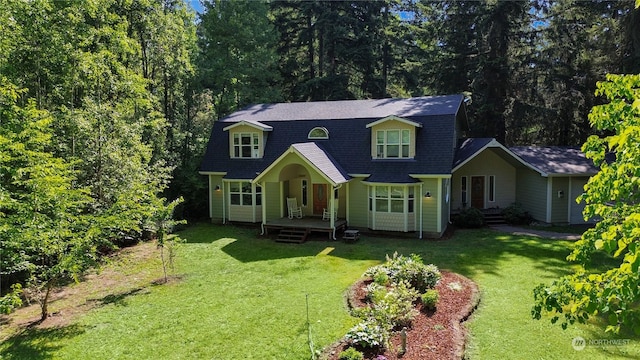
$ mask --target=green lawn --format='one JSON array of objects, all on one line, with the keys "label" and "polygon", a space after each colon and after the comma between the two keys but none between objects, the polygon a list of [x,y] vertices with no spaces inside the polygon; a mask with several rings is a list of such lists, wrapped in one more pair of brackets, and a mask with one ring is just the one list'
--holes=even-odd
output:
[{"label": "green lawn", "polygon": [[[385,255],[397,251],[402,254],[419,253],[425,261],[470,277],[479,284],[482,294],[480,305],[467,326],[472,333],[467,355],[472,359],[583,359],[640,358],[640,339],[627,333],[614,338],[631,339],[621,345],[596,346],[592,343],[612,338],[595,325],[575,325],[564,331],[557,325],[531,319],[532,288],[540,282],[547,282],[569,271],[564,259],[569,252],[570,242],[521,237],[485,230],[458,231],[450,240],[428,241],[363,236],[357,244],[317,240],[298,245],[277,243],[256,236],[257,230],[201,224],[189,228],[180,235],[189,241],[179,249],[176,273],[183,275],[180,281],[116,294],[71,325],[47,330],[27,330],[0,343],[0,359],[303,359],[310,358],[307,325],[307,299],[312,341],[315,348],[321,348],[340,338],[356,322],[346,313],[344,295],[346,288],[358,279],[365,269],[384,260]],[[572,348],[572,339],[578,335],[588,341],[585,350],[577,351]],[[157,261],[149,261],[149,268],[160,272]]]}]

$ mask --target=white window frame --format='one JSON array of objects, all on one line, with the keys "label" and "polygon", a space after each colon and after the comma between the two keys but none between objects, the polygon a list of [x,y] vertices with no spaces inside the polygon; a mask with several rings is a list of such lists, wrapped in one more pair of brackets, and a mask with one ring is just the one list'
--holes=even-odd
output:
[{"label": "white window frame", "polygon": [[229,204],[235,206],[260,206],[262,203],[262,190],[259,185],[253,186],[250,181],[233,181],[229,183]]},{"label": "white window frame", "polygon": [[[312,129],[311,129],[308,134],[308,139],[329,139],[329,134],[328,130],[324,127],[316,127]],[[322,135],[315,135],[312,133],[320,131],[324,134]]]},{"label": "white window frame", "polygon": [[[376,158],[393,159],[403,159],[410,158],[411,148],[411,131],[408,129],[388,129],[384,130],[376,130]],[[389,134],[394,132],[398,132],[398,143],[389,143]],[[389,148],[393,146],[398,146],[398,156],[393,156],[389,153],[393,153]],[[406,148],[406,154],[404,153]]]},{"label": "white window frame", "polygon": [[301,182],[301,198],[302,206],[305,207],[308,205],[308,180],[306,179],[302,179]]},{"label": "white window frame", "polygon": [[489,175],[488,178],[488,200],[489,202],[493,202],[497,201],[495,199],[496,179],[495,175]]},{"label": "white window frame", "polygon": [[463,204],[463,206],[467,206],[468,204],[469,189],[468,188],[469,184],[468,177],[466,176],[462,176],[461,179],[461,188],[460,186],[461,194],[461,204]]},{"label": "white window frame", "polygon": [[[232,151],[231,158],[260,158],[260,153],[261,145],[260,134],[257,132],[237,132],[232,134]],[[243,151],[245,148],[249,148],[250,156],[245,156]],[[243,144],[242,139],[244,138],[249,138],[249,144]]]},{"label": "white window frame", "polygon": [[[369,211],[374,212],[381,213],[413,214],[415,211],[415,194],[416,192],[414,186],[400,185],[372,185],[369,189]],[[398,203],[402,203],[402,211],[397,211],[399,208]],[[401,192],[400,196],[394,196],[394,194],[398,194],[399,190]],[[387,205],[379,206],[379,205],[386,204]]]}]

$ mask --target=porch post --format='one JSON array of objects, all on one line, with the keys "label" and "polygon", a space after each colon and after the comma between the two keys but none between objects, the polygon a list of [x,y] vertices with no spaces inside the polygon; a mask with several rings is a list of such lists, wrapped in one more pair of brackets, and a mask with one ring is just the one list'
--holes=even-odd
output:
[{"label": "porch post", "polygon": [[261,235],[265,235],[266,212],[266,207],[267,209],[266,202],[266,183],[262,182],[260,185],[262,189],[262,194],[261,211],[262,215],[261,230]]},{"label": "porch post", "polygon": [[333,231],[332,240],[336,240],[335,233],[335,219],[334,215],[335,211],[335,189],[333,185],[331,185],[331,191],[329,195],[330,197],[330,215],[329,213],[330,219],[330,227],[331,227]]}]

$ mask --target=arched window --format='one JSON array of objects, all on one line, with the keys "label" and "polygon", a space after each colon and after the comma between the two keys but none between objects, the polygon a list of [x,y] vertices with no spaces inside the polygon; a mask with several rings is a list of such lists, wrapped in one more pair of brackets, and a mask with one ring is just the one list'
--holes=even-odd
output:
[{"label": "arched window", "polygon": [[329,135],[328,130],[324,127],[315,127],[310,131],[308,135],[308,139],[328,139]]}]

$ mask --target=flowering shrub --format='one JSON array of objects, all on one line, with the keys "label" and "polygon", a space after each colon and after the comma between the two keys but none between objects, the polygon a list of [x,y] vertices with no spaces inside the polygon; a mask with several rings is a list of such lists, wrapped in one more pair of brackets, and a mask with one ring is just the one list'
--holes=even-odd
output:
[{"label": "flowering shrub", "polygon": [[384,279],[386,275],[392,283],[396,284],[404,280],[409,282],[411,286],[420,292],[423,292],[434,287],[441,278],[441,274],[439,270],[436,266],[431,264],[425,265],[419,255],[413,254],[409,257],[400,255],[396,252],[392,257],[387,256],[386,262],[384,264],[372,267],[365,272],[364,276],[373,278],[377,283],[376,279]]},{"label": "flowering shrub", "polygon": [[363,347],[374,348],[386,347],[392,330],[406,326],[410,326],[417,313],[414,304],[419,294],[435,287],[437,283],[441,278],[441,273],[435,265],[425,265],[416,253],[408,257],[394,253],[392,257],[387,256],[385,264],[372,267],[365,272],[364,276],[372,278],[373,282],[366,287],[366,299],[371,305],[354,310],[353,315],[359,317],[364,320],[347,332],[346,339],[352,343]]},{"label": "flowering shrub", "polygon": [[390,334],[389,330],[382,327],[374,319],[367,319],[356,325],[346,334],[345,338],[353,344],[356,345],[367,348],[380,348],[385,346],[388,341]]},{"label": "flowering shrub", "polygon": [[369,302],[374,302],[378,301],[384,297],[387,291],[386,287],[379,284],[375,282],[374,282],[366,286],[365,291],[366,291],[365,300]]}]

